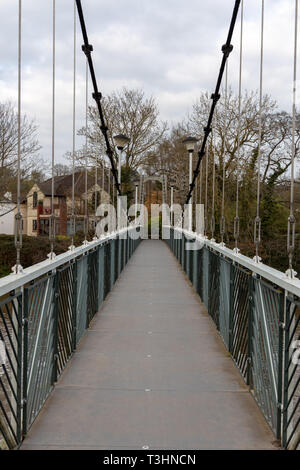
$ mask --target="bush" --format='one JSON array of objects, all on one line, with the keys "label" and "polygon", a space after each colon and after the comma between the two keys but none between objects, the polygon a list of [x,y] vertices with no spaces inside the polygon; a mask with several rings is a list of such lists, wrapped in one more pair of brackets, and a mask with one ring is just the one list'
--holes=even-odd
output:
[{"label": "bush", "polygon": [[153,218],[149,218],[148,221],[148,232],[150,238],[151,236],[151,224],[159,225],[159,239],[162,239],[162,215],[161,215],[157,218],[158,217]]}]

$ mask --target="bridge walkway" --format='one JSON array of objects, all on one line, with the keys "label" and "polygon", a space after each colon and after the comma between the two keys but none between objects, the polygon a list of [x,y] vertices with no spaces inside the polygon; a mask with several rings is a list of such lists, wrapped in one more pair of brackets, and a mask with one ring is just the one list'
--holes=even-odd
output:
[{"label": "bridge walkway", "polygon": [[142,242],[127,265],[78,348],[24,442],[22,449],[185,449],[273,449],[274,437],[228,354],[212,322],[175,258],[163,241],[148,240]]}]

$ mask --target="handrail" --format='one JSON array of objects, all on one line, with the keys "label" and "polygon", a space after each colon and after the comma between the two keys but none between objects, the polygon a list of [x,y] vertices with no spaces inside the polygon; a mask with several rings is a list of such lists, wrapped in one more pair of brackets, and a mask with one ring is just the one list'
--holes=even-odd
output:
[{"label": "handrail", "polygon": [[164,226],[164,228],[172,228],[176,231],[181,232],[186,236],[197,241],[202,244],[216,251],[225,257],[230,259],[234,262],[239,264],[245,268],[275,284],[292,294],[296,295],[300,298],[300,280],[296,278],[291,279],[284,273],[263,263],[258,263],[253,259],[213,241],[202,235],[177,227]]},{"label": "handrail", "polygon": [[115,232],[112,232],[108,235],[75,248],[59,255],[58,255],[52,260],[48,259],[24,269],[23,272],[16,274],[12,273],[0,279],[0,297],[7,294],[29,282],[52,271],[65,264],[105,243],[123,233],[132,229],[137,228],[137,226],[129,226],[129,227],[121,229]]}]

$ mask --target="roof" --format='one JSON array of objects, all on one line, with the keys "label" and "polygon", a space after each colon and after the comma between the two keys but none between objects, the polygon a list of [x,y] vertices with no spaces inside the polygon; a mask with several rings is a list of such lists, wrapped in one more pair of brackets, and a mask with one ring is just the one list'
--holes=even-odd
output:
[{"label": "roof", "polygon": [[[68,174],[70,175],[56,176],[54,179],[54,196],[66,196],[71,195],[72,191],[72,174]],[[85,193],[85,171],[75,172],[74,179],[74,186],[75,196],[80,196]],[[38,186],[45,196],[52,196],[52,178],[38,184]],[[88,174],[87,177],[87,183],[88,189],[95,186],[95,178]],[[101,186],[102,182],[98,179],[98,185]]]}]

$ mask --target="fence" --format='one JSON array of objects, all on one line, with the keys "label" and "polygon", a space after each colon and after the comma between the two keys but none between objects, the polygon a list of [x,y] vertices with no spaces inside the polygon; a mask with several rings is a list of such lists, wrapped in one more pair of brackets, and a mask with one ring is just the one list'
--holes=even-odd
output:
[{"label": "fence", "polygon": [[140,238],[134,239],[130,237],[132,231],[138,232],[140,228],[134,227],[119,232],[104,239],[95,241],[59,256],[52,261],[46,261],[25,270],[23,275],[11,275],[0,280],[0,445],[1,449],[13,449],[18,447],[39,413],[90,323],[117,279],[121,271],[140,242]]},{"label": "fence", "polygon": [[[286,275],[243,256],[193,233],[178,229],[170,228],[170,238],[166,241],[184,269],[203,302],[230,354],[276,437],[281,441],[284,448],[293,449],[300,449],[300,303],[298,299],[300,295],[300,280],[289,280]],[[197,242],[197,250],[187,244]]]}]

